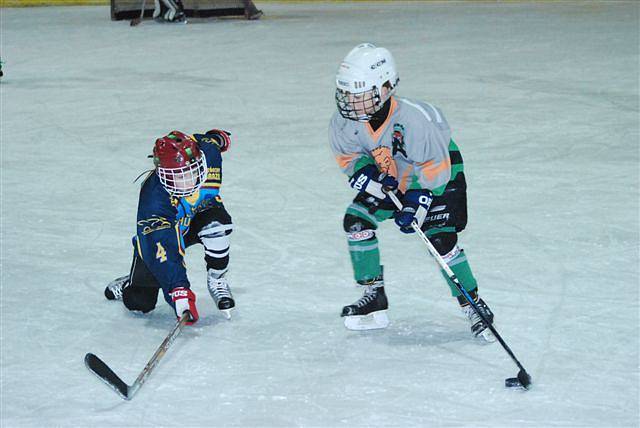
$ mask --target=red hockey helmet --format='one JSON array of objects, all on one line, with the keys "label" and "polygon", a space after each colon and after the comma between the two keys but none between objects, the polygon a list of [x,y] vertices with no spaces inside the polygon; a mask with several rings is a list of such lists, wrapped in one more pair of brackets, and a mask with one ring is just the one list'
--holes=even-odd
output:
[{"label": "red hockey helmet", "polygon": [[191,195],[197,191],[206,179],[207,173],[205,154],[199,148],[195,139],[190,135],[177,131],[172,131],[167,135],[156,140],[153,152],[153,158],[158,176],[163,186],[172,196],[181,197]]}]

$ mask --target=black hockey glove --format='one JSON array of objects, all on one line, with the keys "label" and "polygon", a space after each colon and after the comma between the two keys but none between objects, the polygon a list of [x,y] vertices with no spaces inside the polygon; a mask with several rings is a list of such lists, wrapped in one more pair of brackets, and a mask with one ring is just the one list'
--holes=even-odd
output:
[{"label": "black hockey glove", "polygon": [[221,153],[226,152],[229,148],[231,144],[230,133],[226,131],[217,129],[213,129],[208,131],[204,134],[194,134],[194,137],[199,141],[216,145],[219,149]]},{"label": "black hockey glove", "polygon": [[368,164],[356,171],[350,179],[349,182],[350,186],[361,193],[366,193],[375,197],[381,200],[387,198],[385,191],[391,191],[397,189],[398,183],[394,177],[384,173],[380,172],[376,166],[372,164]]},{"label": "black hockey glove", "polygon": [[414,189],[406,192],[401,201],[403,205],[403,210],[394,212],[394,221],[400,228],[403,233],[414,233],[415,231],[411,225],[414,220],[417,222],[418,226],[422,226],[433,200],[433,195],[431,191],[427,189]]}]

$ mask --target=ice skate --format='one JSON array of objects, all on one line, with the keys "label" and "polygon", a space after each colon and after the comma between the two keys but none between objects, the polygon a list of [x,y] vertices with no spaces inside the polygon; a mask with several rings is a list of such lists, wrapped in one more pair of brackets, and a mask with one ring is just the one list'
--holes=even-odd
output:
[{"label": "ice skate", "polygon": [[130,284],[129,275],[127,275],[115,279],[107,285],[104,291],[105,297],[109,300],[119,300],[122,298],[123,290]]},{"label": "ice skate", "polygon": [[[497,340],[486,324],[478,314],[476,313],[471,305],[467,305],[461,308],[463,312],[470,322],[472,334],[476,337],[481,337],[488,342],[494,342]],[[494,315],[486,303],[481,298],[476,303],[478,308],[493,326]]]},{"label": "ice skate", "polygon": [[222,312],[226,319],[231,319],[231,311],[235,308],[235,303],[227,280],[224,276],[216,277],[215,273],[211,270],[208,271],[207,282],[208,289],[218,309]]},{"label": "ice skate", "polygon": [[389,321],[386,312],[388,308],[388,303],[384,288],[384,283],[381,276],[368,283],[362,284],[365,287],[363,296],[357,301],[350,305],[343,307],[341,316],[345,317],[344,324],[347,329],[354,330],[365,330],[386,328],[389,324]]},{"label": "ice skate", "polygon": [[155,18],[154,21],[161,24],[188,24],[187,16],[183,13],[176,15],[173,19],[169,19],[162,17]]},{"label": "ice skate", "polygon": [[188,24],[188,22],[187,18],[185,14],[181,12],[182,13],[177,14],[171,21],[167,20],[163,21],[166,23],[181,24]]}]

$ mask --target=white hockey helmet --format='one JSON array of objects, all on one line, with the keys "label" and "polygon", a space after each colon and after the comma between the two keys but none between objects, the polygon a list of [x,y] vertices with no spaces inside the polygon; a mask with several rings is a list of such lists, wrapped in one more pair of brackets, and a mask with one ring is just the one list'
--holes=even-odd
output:
[{"label": "white hockey helmet", "polygon": [[[336,91],[335,96],[338,109],[341,115],[348,119],[364,122],[369,121],[374,113],[378,111],[393,94],[399,81],[394,58],[387,49],[368,43],[364,43],[355,47],[349,52],[340,65],[336,75]],[[381,88],[386,87],[386,92]]]}]

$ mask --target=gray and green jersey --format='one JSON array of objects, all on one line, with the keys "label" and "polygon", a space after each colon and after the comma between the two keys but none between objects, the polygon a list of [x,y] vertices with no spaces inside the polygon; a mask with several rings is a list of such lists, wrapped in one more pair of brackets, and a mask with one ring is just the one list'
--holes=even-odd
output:
[{"label": "gray and green jersey", "polygon": [[[421,188],[429,189],[436,195],[441,194],[449,180],[463,167],[455,161],[460,157],[451,154],[459,151],[451,139],[451,131],[448,123],[441,111],[436,107],[428,103],[392,96],[388,118],[377,131],[373,130],[369,123],[357,122],[343,118],[337,111],[330,121],[329,136],[332,150],[342,171],[349,176],[366,164],[375,162],[380,170],[393,176],[398,180],[400,190],[404,192],[408,189]],[[452,174],[452,156],[454,166]]]},{"label": "gray and green jersey", "polygon": [[[369,123],[352,121],[344,118],[337,112],[332,117],[329,129],[329,137],[332,150],[342,171],[350,177],[359,169],[368,164],[376,164],[381,172],[387,173],[398,179],[400,191],[419,188],[431,190],[437,197],[442,194],[447,184],[463,171],[462,158],[456,145],[451,138],[451,131],[449,125],[441,111],[431,104],[392,96],[387,118],[377,131],[373,130]],[[370,211],[355,200],[347,209],[346,215],[366,220],[369,230],[346,231],[355,281],[368,282],[381,275],[380,256],[375,230],[380,222],[392,217],[394,211],[384,210]],[[464,252],[456,246],[447,257],[446,261],[468,291],[478,288]],[[428,236],[444,232],[455,233],[455,227],[450,231],[436,228],[425,231]],[[454,297],[461,294],[444,273]]]}]

